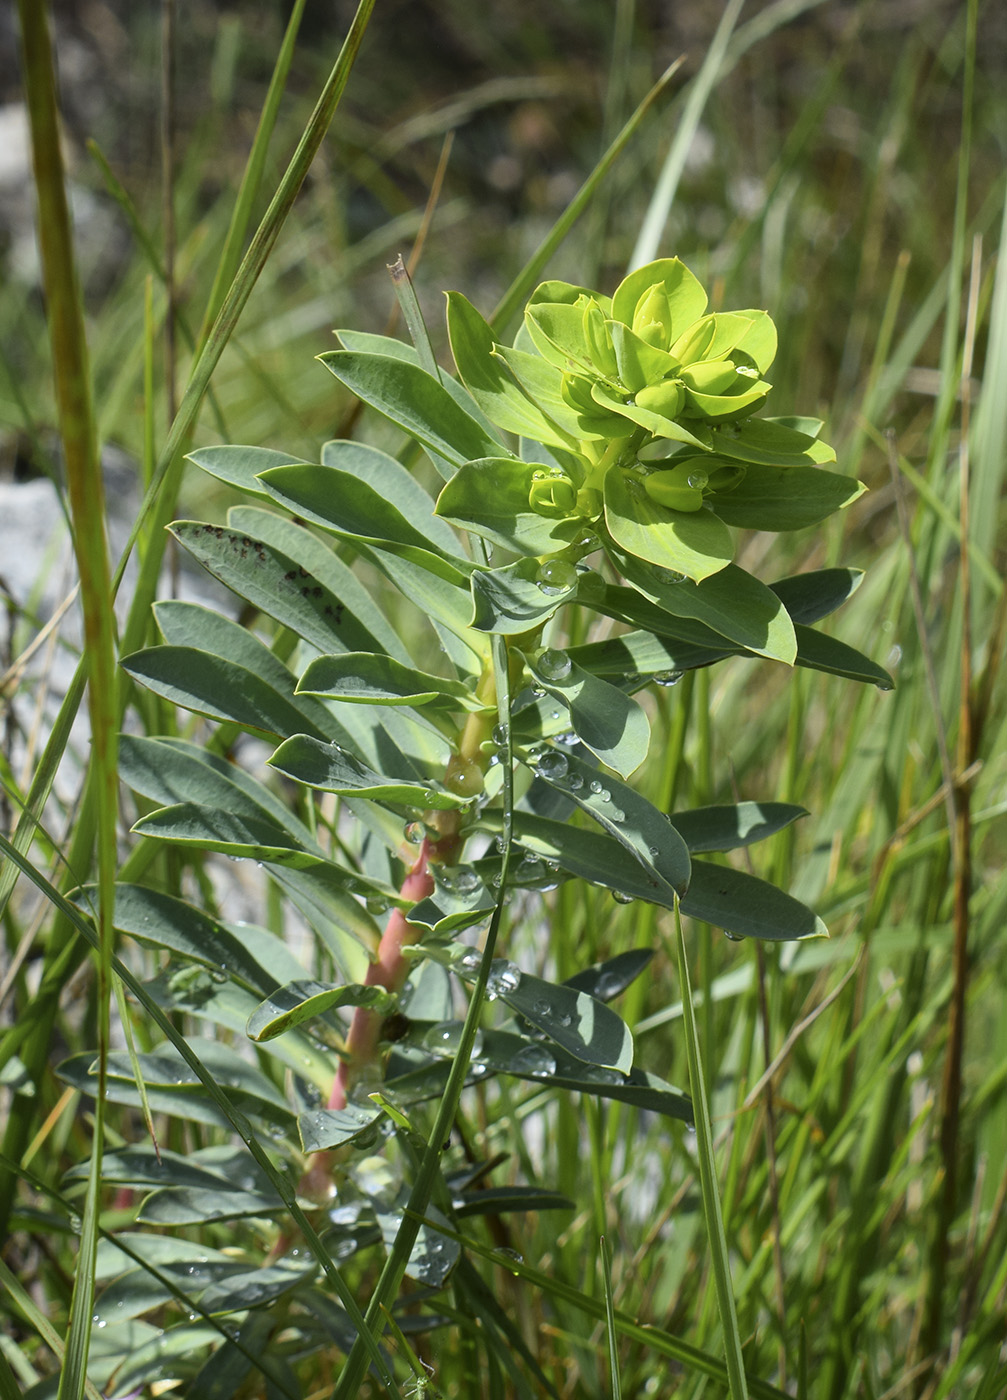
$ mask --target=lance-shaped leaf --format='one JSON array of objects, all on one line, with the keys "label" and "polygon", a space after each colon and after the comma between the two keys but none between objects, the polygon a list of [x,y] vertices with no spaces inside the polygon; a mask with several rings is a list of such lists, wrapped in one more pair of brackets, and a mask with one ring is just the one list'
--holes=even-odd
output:
[{"label": "lance-shaped leaf", "polygon": [[232,591],[321,650],[380,650],[381,644],[335,593],[311,573],[302,561],[243,531],[195,522],[177,522],[169,528],[181,545]]},{"label": "lance-shaped leaf", "polygon": [[771,467],[753,464],[748,467],[743,481],[728,492],[714,493],[709,497],[713,509],[726,524],[740,528],[780,532],[800,529],[815,525],[859,498],[867,488],[856,480],[819,469],[796,467]]},{"label": "lance-shaped leaf", "polygon": [[259,1193],[240,1190],[229,1190],[225,1187],[211,1189],[195,1188],[164,1189],[154,1192],[143,1201],[137,1215],[137,1222],[160,1226],[180,1226],[197,1225],[210,1221],[256,1217],[269,1218],[280,1214],[286,1209],[281,1198],[273,1193]]},{"label": "lance-shaped leaf", "polygon": [[715,574],[731,562],[734,552],[733,540],[727,526],[709,511],[683,512],[660,506],[644,490],[642,482],[629,478],[620,466],[608,470],[604,483],[605,521],[609,533],[616,544],[630,556],[699,581]]},{"label": "lance-shaped leaf", "polygon": [[[558,468],[516,459],[498,457],[464,464],[444,487],[437,501],[438,514],[491,541],[515,552],[539,555],[552,553],[566,547],[583,527],[583,520],[570,515],[584,474],[579,465],[573,478]],[[550,490],[558,503],[550,514],[538,511],[531,502],[535,489]]]},{"label": "lance-shaped leaf", "polygon": [[[749,651],[790,664],[794,664],[797,648],[794,626],[780,598],[762,582],[733,563],[697,584],[688,579],[676,579],[637,560],[616,554],[617,564],[627,579],[664,611],[704,623],[722,636]],[[661,618],[637,607],[636,617],[642,625],[661,632]],[[632,599],[616,599],[632,605]]]},{"label": "lance-shaped leaf", "polygon": [[722,928],[737,937],[752,937],[772,941],[785,941],[817,936],[829,936],[823,921],[798,900],[771,884],[745,872],[699,860],[693,860],[690,887],[680,904],[684,914]]},{"label": "lance-shaped leaf", "polygon": [[[262,994],[269,993],[285,981],[305,975],[305,970],[281,939],[268,931],[251,925],[233,925],[217,920],[194,906],[165,893],[134,884],[117,884],[113,920],[116,928],[141,942],[167,949],[203,964],[211,971],[239,979]],[[86,909],[85,891],[75,901]]]},{"label": "lance-shaped leaf", "polygon": [[[414,474],[391,456],[371,446],[353,441],[336,439],[323,444],[320,460],[324,466],[347,472],[357,477],[393,507],[437,551],[449,558],[464,558],[458,538],[448,524],[434,515],[434,500]],[[455,389],[465,398],[464,391],[454,384]],[[447,384],[454,383],[446,377]]]},{"label": "lance-shaped leaf", "polygon": [[585,575],[578,574],[566,561],[546,561],[543,565],[533,558],[525,558],[503,568],[474,571],[471,578],[473,610],[471,624],[477,631],[504,634],[520,634],[546,620],[564,603],[573,601],[586,591],[584,583]]},{"label": "lance-shaped leaf", "polygon": [[214,445],[197,449],[187,454],[187,458],[212,476],[248,494],[268,500],[268,493],[257,479],[259,473],[272,467],[304,462],[298,456],[260,447],[235,445]]},{"label": "lance-shaped leaf", "polygon": [[[626,1075],[613,1068],[590,1064],[563,1051],[555,1042],[547,1042],[506,1031],[484,1031],[477,1064],[473,1067],[472,1078],[482,1080],[489,1073],[504,1073],[526,1081],[621,1102],[685,1122],[692,1122],[692,1105],[687,1096],[658,1077],[634,1066]],[[389,1077],[388,1086],[399,1103],[408,1104],[441,1096],[451,1065],[420,1059],[418,1064]],[[439,1027],[447,1044],[456,1044],[461,1031],[460,1021]]]},{"label": "lance-shaped leaf", "polygon": [[[434,892],[413,906],[408,915],[411,924],[429,929],[434,938],[442,938],[449,933],[484,922],[497,903],[497,899],[471,867],[463,867],[456,871],[437,871]],[[416,1016],[415,1008],[409,1014]]]},{"label": "lance-shaped leaf", "polygon": [[[333,332],[345,350],[388,355],[422,368],[419,353],[413,345],[393,338],[354,330],[340,329]],[[440,380],[443,386],[461,408],[481,425],[488,436],[496,438],[496,425],[487,417],[463,384],[440,368]]]},{"label": "lance-shaped leaf", "polygon": [[321,742],[302,733],[289,739],[276,750],[269,760],[269,764],[293,779],[310,787],[345,795],[368,797],[381,801],[439,810],[466,807],[471,799],[458,796],[434,781],[422,781],[409,777],[394,777],[376,772],[339,745]]},{"label": "lance-shaped leaf", "polygon": [[277,796],[243,769],[205,748],[181,739],[127,735],[121,735],[119,743],[119,775],[135,791],[163,807],[184,803],[223,810],[280,828],[306,852],[323,853],[311,832]]},{"label": "lance-shaped leaf", "polygon": [[571,658],[598,676],[625,679],[639,677],[641,683],[646,679],[657,679],[661,685],[673,685],[686,671],[713,664],[735,653],[736,649],[720,637],[720,646],[703,646],[642,631],[634,631],[568,650]]},{"label": "lance-shaped leaf", "polygon": [[[370,649],[381,650],[406,663],[410,661],[409,652],[364,585],[337,555],[327,540],[321,539],[301,522],[255,506],[237,506],[228,511],[228,523],[236,529],[254,536],[292,558],[343,605],[343,620],[349,613],[378,643]],[[341,641],[345,630],[339,626],[336,630],[336,644],[323,641],[308,629],[298,632],[321,651],[330,652],[350,644],[349,640]]]},{"label": "lance-shaped leaf", "polygon": [[[650,743],[650,724],[643,709],[623,691],[583,669],[565,652],[549,649],[527,663],[539,685],[568,709],[571,727],[583,743],[606,765],[626,778],[646,759]],[[539,765],[560,764],[566,757],[556,751],[542,756]]]},{"label": "lance-shaped leaf", "polygon": [[566,985],[585,992],[599,1000],[606,1002],[620,996],[647,967],[657,951],[652,948],[636,948],[625,952],[594,966],[586,968],[566,980]]},{"label": "lance-shaped leaf", "polygon": [[318,358],[351,392],[402,428],[432,453],[437,466],[439,457],[456,466],[467,460],[504,454],[506,449],[460,406],[439,382],[416,365],[389,356],[348,351],[324,353]]},{"label": "lance-shaped leaf", "polygon": [[253,859],[258,861],[288,863],[296,867],[313,865],[320,857],[314,841],[307,851],[297,837],[264,816],[239,812],[191,803],[180,803],[155,811],[140,819],[132,828],[134,833],[204,850],[216,851],[236,859]]},{"label": "lance-shaped leaf", "polygon": [[855,569],[833,568],[808,572],[778,580],[770,586],[784,604],[795,623],[810,626],[842,605],[859,587],[863,578],[863,571]]},{"label": "lance-shaped leaf", "polygon": [[340,1147],[371,1131],[375,1123],[382,1115],[382,1110],[376,1106],[351,1104],[342,1109],[317,1109],[301,1114],[297,1120],[303,1151],[311,1153]]},{"label": "lance-shaped leaf", "polygon": [[757,803],[748,801],[730,805],[716,805],[674,812],[670,819],[685,841],[691,853],[704,852],[721,852],[748,846],[771,836],[808,814],[807,810],[795,804],[774,802]]},{"label": "lance-shaped leaf", "polygon": [[358,704],[403,706],[430,705],[477,710],[484,708],[475,698],[470,686],[408,667],[386,656],[362,652],[347,652],[343,654],[319,657],[309,664],[298,683],[297,692]]},{"label": "lance-shaped leaf", "polygon": [[447,296],[447,327],[449,340],[459,376],[481,409],[492,421],[508,431],[536,440],[550,446],[575,446],[575,439],[547,416],[539,404],[523,392],[507,369],[506,362],[494,352],[496,345],[493,331],[480,314],[462,294],[450,291]]},{"label": "lance-shaped leaf", "polygon": [[751,463],[782,467],[793,467],[821,465],[836,461],[835,449],[811,436],[785,424],[768,419],[753,418],[719,429],[713,433],[713,447],[718,454]]},{"label": "lance-shaped leaf", "polygon": [[431,548],[431,541],[374,488],[354,475],[332,467],[314,466],[273,469],[263,474],[263,480],[277,501],[298,515],[351,542],[362,542],[394,550],[458,586],[464,586],[470,563],[459,555],[448,557]]},{"label": "lance-shaped leaf", "polygon": [[[602,832],[572,826],[568,823],[519,811],[515,816],[515,832],[522,845],[569,874],[616,891],[622,895],[655,903],[670,908],[674,908],[675,890],[668,882],[643,865],[632,849]],[[483,824],[492,830],[496,825],[484,818]]]},{"label": "lance-shaped leaf", "polygon": [[797,665],[863,682],[875,684],[880,690],[889,691],[894,689],[894,681],[888,672],[854,648],[832,637],[798,624],[795,628],[798,644]]},{"label": "lance-shaped leaf", "polygon": [[205,1310],[217,1316],[268,1306],[285,1293],[314,1275],[318,1268],[317,1262],[309,1258],[301,1261],[287,1260],[267,1267],[259,1266],[253,1270],[235,1274],[214,1284],[203,1293],[200,1302]]},{"label": "lance-shaped leaf", "polygon": [[364,1007],[383,1016],[389,1014],[397,1004],[397,997],[381,987],[356,984],[334,986],[307,979],[292,982],[275,990],[256,1009],[249,1018],[247,1028],[248,1038],[258,1042],[270,1040],[309,1020],[344,1006]]},{"label": "lance-shaped leaf", "polygon": [[666,816],[632,788],[607,774],[602,774],[571,754],[562,773],[555,764],[552,773],[540,771],[538,776],[558,791],[569,797],[640,861],[647,875],[657,880],[665,895],[684,892],[689,884],[690,862],[687,847]]},{"label": "lance-shaped leaf", "polygon": [[631,1032],[621,1017],[602,1002],[584,992],[565,984],[555,985],[527,973],[510,971],[515,966],[503,960],[496,960],[491,968],[489,984],[502,1001],[566,1052],[581,1061],[627,1073],[632,1068],[634,1049]]},{"label": "lance-shaped leaf", "polygon": [[[233,722],[246,729],[269,736],[282,737],[305,731],[321,736],[326,730],[315,725],[305,712],[289,701],[258,674],[212,652],[177,646],[154,646],[124,658],[121,664],[128,673],[153,692],[177,705],[216,720]],[[291,676],[290,692],[294,689]]]}]

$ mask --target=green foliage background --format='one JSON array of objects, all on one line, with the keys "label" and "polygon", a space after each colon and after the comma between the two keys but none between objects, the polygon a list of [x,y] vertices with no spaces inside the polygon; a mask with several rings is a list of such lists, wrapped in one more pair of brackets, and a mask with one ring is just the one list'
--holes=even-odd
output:
[{"label": "green foliage background", "polygon": [[[894,672],[894,694],[739,660],[661,692],[651,716],[658,738],[642,784],[663,808],[769,795],[812,812],[757,853],[758,871],[814,906],[833,936],[779,949],[732,943],[701,925],[687,929],[740,1327],[753,1392],[839,1396],[1002,1394],[1005,1267],[1005,771],[1003,527],[1007,290],[998,257],[1004,211],[1007,41],[997,5],[814,4],[705,8],[610,4],[384,5],[378,0],[343,101],[212,376],[193,442],[247,441],[316,459],[320,442],[348,432],[395,453],[402,440],[344,396],[312,357],[332,348],[333,325],[383,332],[394,303],[382,266],[414,241],[449,131],[455,136],[415,279],[429,327],[440,336],[442,290],[456,288],[487,313],[505,293],[666,62],[687,59],[547,266],[548,275],[612,289],[642,237],[690,264],[722,306],[767,306],[781,332],[772,402],[823,416],[842,471],[871,489],[823,530],[746,538],[740,562],[766,580],[840,562],[868,572],[830,630]],[[607,1335],[625,1394],[699,1394],[722,1343],[689,1132],[634,1107],[517,1090],[501,1078],[466,1104],[463,1131],[480,1155],[507,1154],[494,1185],[536,1184],[577,1202],[576,1212],[500,1216],[476,1240],[523,1256],[475,1268],[445,1314],[463,1325],[413,1340],[444,1395],[615,1394]],[[178,12],[172,239],[166,241],[157,167],[158,14],[141,6],[97,26],[66,10],[57,31],[71,178],[111,214],[115,239],[78,237],[97,442],[124,448],[142,481],[165,469],[156,516],[220,518],[232,498],[188,476],[174,502],[185,431],[168,429],[191,373],[190,349],[235,272],[226,232],[284,24],[278,8]],[[0,871],[7,958],[0,1003],[5,1071],[2,1394],[80,1393],[83,1314],[68,1316],[93,1117],[80,1091],[108,1002],[101,971],[92,971],[67,919],[14,880],[13,856]],[[511,955],[558,980],[636,946],[662,950],[620,1002],[644,1062],[671,1081],[685,1082],[681,993],[666,914],[570,884],[550,895],[549,935],[531,914]],[[31,600],[14,607],[1,693],[11,703],[3,806],[11,834],[26,802],[44,819],[28,852],[32,867],[65,891],[93,877],[87,799],[64,784],[41,806],[64,745],[17,734],[47,681],[16,664],[39,629]],[[20,475],[56,470],[56,395],[42,297],[9,269],[0,296],[4,461]],[[249,233],[267,209],[353,16],[306,10],[250,211]],[[243,1350],[273,1358],[276,1393],[328,1393],[342,1365],[338,1347],[267,1346],[271,1314],[252,1310],[240,1324]],[[151,876],[233,919],[210,867],[154,854],[151,842],[119,854],[126,879]],[[200,1246],[257,1270],[271,1236],[254,1218],[201,1228]],[[144,1139],[139,1105],[108,1107],[108,1147]],[[92,1228],[128,1225],[137,1203],[92,1190]],[[280,897],[251,885],[258,923],[291,937]],[[163,348],[168,260],[178,309],[173,388]],[[140,733],[166,732],[171,710],[138,698],[128,720]],[[154,638],[142,581],[122,650]],[[172,1120],[164,1145],[183,1155],[215,1134]],[[142,980],[157,960],[129,942],[119,951]],[[613,1321],[607,1330],[601,1234],[610,1248]],[[212,1393],[266,1393],[250,1370]],[[138,1051],[160,1038],[132,1005]],[[349,1286],[368,1294],[374,1274],[365,1256]],[[394,1365],[408,1390],[408,1348],[399,1342]],[[92,1334],[96,1383],[108,1328]],[[93,79],[70,77],[83,44]],[[963,555],[962,471],[971,503]]]}]

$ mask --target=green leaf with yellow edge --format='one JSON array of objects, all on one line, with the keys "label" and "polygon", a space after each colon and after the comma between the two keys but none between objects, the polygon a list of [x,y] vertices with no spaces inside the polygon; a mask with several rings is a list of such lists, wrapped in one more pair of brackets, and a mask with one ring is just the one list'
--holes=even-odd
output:
[{"label": "green leaf with yellow edge", "polygon": [[270,765],[289,777],[310,787],[354,797],[369,797],[375,800],[416,807],[441,810],[466,807],[471,798],[459,797],[435,782],[406,777],[393,777],[376,772],[338,744],[321,742],[304,734],[297,734],[279,746],[268,761]]},{"label": "green leaf with yellow edge", "polygon": [[657,504],[644,491],[642,483],[628,477],[621,467],[613,466],[606,475],[604,484],[605,522],[612,539],[631,556],[700,581],[722,570],[734,557],[734,543],[728,527],[709,511],[686,513],[673,511]]},{"label": "green leaf with yellow edge", "polygon": [[381,1015],[388,1015],[395,1007],[399,998],[382,987],[356,984],[335,986],[307,979],[289,983],[277,989],[261,1002],[248,1020],[247,1033],[251,1041],[260,1042],[270,1040],[314,1018],[341,1007],[362,1007]]},{"label": "green leaf with yellow edge", "polygon": [[447,327],[449,340],[459,376],[473,398],[488,418],[506,430],[551,446],[574,447],[576,439],[551,419],[540,405],[537,394],[533,399],[521,389],[508,369],[506,357],[495,354],[497,347],[493,331],[480,314],[461,293],[449,292],[447,298]]},{"label": "green leaf with yellow edge", "polygon": [[741,423],[729,425],[713,433],[713,449],[721,455],[750,463],[784,467],[810,466],[827,464],[836,461],[835,450],[819,440],[782,423],[767,419],[752,418]]},{"label": "green leaf with yellow edge", "polygon": [[316,658],[309,664],[298,683],[297,692],[348,703],[401,706],[430,705],[475,710],[483,708],[475,698],[471,686],[408,667],[384,655],[361,652],[348,652]]},{"label": "green leaf with yellow edge", "polygon": [[657,260],[634,270],[619,285],[612,297],[612,316],[631,326],[639,301],[653,285],[658,285],[667,296],[672,322],[671,339],[675,339],[704,313],[707,303],[707,294],[701,283],[679,258]]}]

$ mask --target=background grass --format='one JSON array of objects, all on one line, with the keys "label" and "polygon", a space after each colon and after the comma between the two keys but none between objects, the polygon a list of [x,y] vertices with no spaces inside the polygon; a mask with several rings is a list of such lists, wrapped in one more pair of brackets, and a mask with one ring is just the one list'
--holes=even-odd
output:
[{"label": "background grass", "polygon": [[[744,563],[766,579],[842,560],[869,572],[833,629],[894,672],[894,694],[749,663],[726,665],[657,695],[658,741],[642,781],[652,799],[684,805],[771,795],[806,805],[812,817],[756,854],[757,868],[811,903],[831,927],[832,940],[763,951],[693,926],[687,932],[746,1368],[794,1394],[806,1353],[812,1396],[1003,1394],[1007,1163],[1005,969],[1007,754],[1002,676],[1007,282],[999,262],[1005,191],[1007,28],[998,5],[839,3],[745,6],[720,29],[724,56],[700,111],[687,82],[713,51],[721,11],[610,3],[385,5],[379,0],[342,105],[214,372],[194,439],[244,441],[312,457],[351,410],[312,356],[330,347],[332,326],[384,330],[395,301],[382,265],[415,241],[450,133],[454,139],[414,280],[437,347],[443,348],[440,291],[454,286],[489,313],[660,71],[683,52],[687,63],[548,267],[551,275],[611,286],[631,259],[649,210],[659,215],[660,253],[679,253],[724,305],[766,305],[781,331],[773,401],[825,417],[843,469],[872,489],[824,533],[747,541]],[[153,6],[60,12],[56,31],[98,439],[123,451],[141,483],[162,458],[172,415],[165,352],[166,264],[174,264],[176,398],[186,385],[286,18],[279,8],[257,5],[177,14],[172,186],[176,240],[165,248],[157,111],[162,18]],[[694,1145],[688,1133],[643,1114],[494,1084],[466,1103],[465,1131],[481,1155],[508,1154],[499,1176],[562,1189],[578,1209],[503,1225],[516,1272],[484,1266],[497,1300],[559,1395],[613,1394],[600,1235],[608,1240],[622,1393],[692,1395],[717,1388],[638,1328],[643,1322],[719,1354],[719,1313],[700,1220]],[[92,1150],[90,1109],[53,1072],[61,1058],[95,1045],[100,985],[60,924],[19,885],[3,913],[7,963],[2,995],[9,1237],[5,1246],[3,1363],[25,1389],[57,1373],[74,1269],[73,1233],[47,1193]],[[659,957],[623,1003],[644,1064],[680,1083],[687,1079],[672,928],[663,914],[568,885],[552,896],[549,939],[531,908],[508,955],[560,978],[627,947],[656,946]],[[17,481],[61,468],[44,302],[12,223],[0,303],[0,417],[4,466]],[[32,792],[40,805],[67,736],[59,730],[46,758],[31,724],[50,683],[45,669],[11,670],[38,630],[35,598],[8,604],[4,802],[9,828]],[[251,215],[251,231],[281,178],[353,16],[344,4],[334,18],[306,7]],[[444,1395],[539,1394],[543,1384],[478,1358],[465,1324],[419,1344]],[[81,822],[74,769],[66,766],[30,852],[34,865],[66,888],[87,876],[85,847],[68,875],[60,868]],[[175,513],[208,515],[223,506],[194,475]],[[324,1392],[340,1366],[337,1353],[312,1361],[303,1390]],[[127,723],[161,733],[172,719],[148,701],[131,708]],[[111,1107],[109,1132],[142,1138],[137,1116]],[[398,443],[365,414],[359,435],[397,451]],[[42,1004],[52,1005],[51,1034],[30,1041]],[[226,1226],[213,1241],[251,1249]],[[123,1222],[109,1196],[102,1223]],[[963,551],[962,480],[970,507]]]}]

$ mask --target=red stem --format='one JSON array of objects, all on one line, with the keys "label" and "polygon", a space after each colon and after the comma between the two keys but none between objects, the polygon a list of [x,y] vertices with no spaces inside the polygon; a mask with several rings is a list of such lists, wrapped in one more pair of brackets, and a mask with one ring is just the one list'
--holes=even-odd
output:
[{"label": "red stem", "polygon": [[[383,1018],[380,1013],[359,1006],[354,1012],[345,1047],[345,1057],[341,1059],[328,1102],[329,1108],[340,1109],[346,1106],[353,1081],[360,1070],[376,1058]],[[416,943],[424,931],[421,926],[410,924],[402,910],[396,907],[390,914],[379,945],[377,960],[369,965],[364,981],[366,986],[378,986],[392,992],[400,990],[408,976],[410,962],[403,954],[403,948]],[[402,899],[414,904],[433,893],[434,882],[428,866],[430,844],[424,839],[417,860],[403,882],[400,892]]]}]

